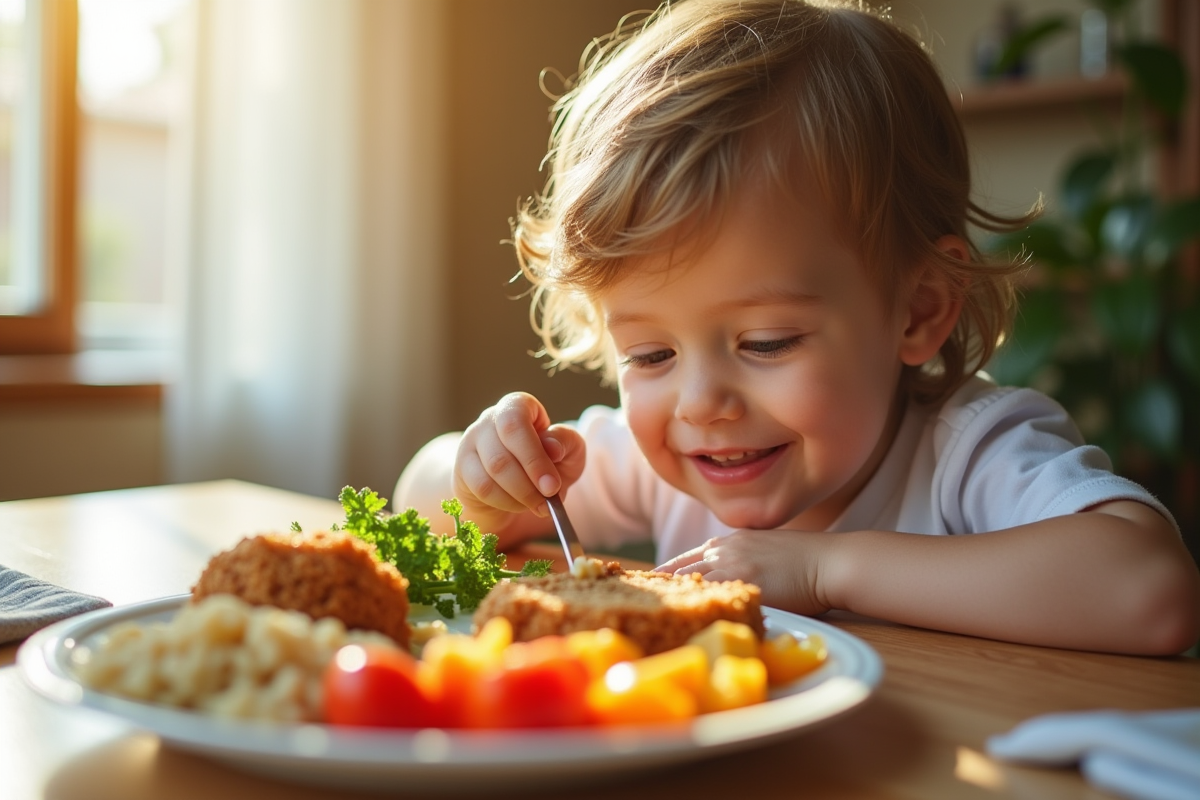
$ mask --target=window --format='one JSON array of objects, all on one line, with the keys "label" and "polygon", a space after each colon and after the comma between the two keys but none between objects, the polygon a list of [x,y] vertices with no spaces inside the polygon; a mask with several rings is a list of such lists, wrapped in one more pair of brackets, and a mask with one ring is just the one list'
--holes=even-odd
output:
[{"label": "window", "polygon": [[73,323],[75,291],[72,269],[74,263],[75,73],[76,8],[70,0],[0,0],[0,353],[69,352],[75,345]]},{"label": "window", "polygon": [[78,221],[80,280],[77,324],[82,346],[105,349],[163,349],[170,343],[165,286],[173,157],[186,100],[184,56],[190,40],[187,0],[79,0],[79,61],[80,141]]},{"label": "window", "polygon": [[188,0],[0,0],[0,353],[63,353],[79,349],[164,349],[170,342],[165,289],[173,151],[186,100],[183,62],[190,38]]}]

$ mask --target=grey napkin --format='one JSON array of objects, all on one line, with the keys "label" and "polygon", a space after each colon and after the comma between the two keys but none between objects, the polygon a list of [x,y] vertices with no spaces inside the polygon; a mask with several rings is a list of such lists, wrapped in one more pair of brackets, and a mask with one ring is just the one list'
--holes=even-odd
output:
[{"label": "grey napkin", "polygon": [[91,610],[112,606],[110,602],[102,598],[72,591],[0,565],[0,644],[22,639],[40,629],[60,620]]}]

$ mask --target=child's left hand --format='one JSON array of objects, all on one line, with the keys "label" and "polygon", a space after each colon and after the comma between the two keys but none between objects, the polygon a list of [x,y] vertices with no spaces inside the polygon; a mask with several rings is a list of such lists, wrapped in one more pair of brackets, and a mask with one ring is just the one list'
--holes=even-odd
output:
[{"label": "child's left hand", "polygon": [[678,574],[699,573],[707,580],[721,581],[737,579],[757,585],[762,591],[762,604],[806,615],[816,615],[831,610],[821,586],[821,564],[829,549],[829,535],[825,533],[784,530],[740,530],[728,536],[712,538],[700,546],[679,555],[655,569]]}]

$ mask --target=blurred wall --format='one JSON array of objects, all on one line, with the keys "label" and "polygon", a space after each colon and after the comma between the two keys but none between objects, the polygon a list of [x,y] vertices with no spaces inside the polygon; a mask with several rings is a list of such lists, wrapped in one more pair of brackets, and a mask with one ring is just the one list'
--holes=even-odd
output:
[{"label": "blurred wall", "polygon": [[14,499],[158,484],[162,479],[162,418],[157,406],[143,402],[93,404],[65,403],[0,406],[0,501]]},{"label": "blurred wall", "polygon": [[527,354],[541,345],[528,324],[528,300],[515,298],[522,284],[508,284],[518,267],[511,247],[501,243],[509,236],[509,222],[522,200],[541,189],[545,178],[538,170],[550,133],[549,109],[552,102],[539,87],[539,71],[548,67],[568,76],[576,73],[583,48],[596,36],[612,31],[623,14],[639,7],[637,0],[504,0],[454,0],[450,20],[451,147],[449,220],[451,228],[449,309],[452,374],[450,390],[452,428],[462,429],[507,391],[526,390],[543,400],[553,420],[574,418],[587,405],[598,402],[616,403],[615,393],[601,388],[595,375],[565,372],[550,376],[539,362]]}]

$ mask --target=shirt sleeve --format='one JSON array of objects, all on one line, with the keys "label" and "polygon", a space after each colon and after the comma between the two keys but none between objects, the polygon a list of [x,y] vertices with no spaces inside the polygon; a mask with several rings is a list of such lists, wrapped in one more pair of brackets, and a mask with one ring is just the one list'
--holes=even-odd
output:
[{"label": "shirt sleeve", "polygon": [[570,424],[584,437],[586,448],[586,465],[580,479],[567,490],[564,503],[583,544],[589,547],[615,547],[622,544],[651,540],[657,482],[654,473],[637,446],[620,410],[604,406],[593,406],[585,410],[578,421]]},{"label": "shirt sleeve", "polygon": [[1086,444],[1067,412],[1054,400],[1032,389],[997,388],[966,404],[945,409],[936,422],[935,448],[942,453],[935,471],[935,492],[949,533],[968,533],[999,530],[1084,510],[1099,503],[1117,500],[1134,500],[1151,506],[1178,527],[1168,509],[1143,487],[1112,472],[1111,460],[1102,449]]}]

